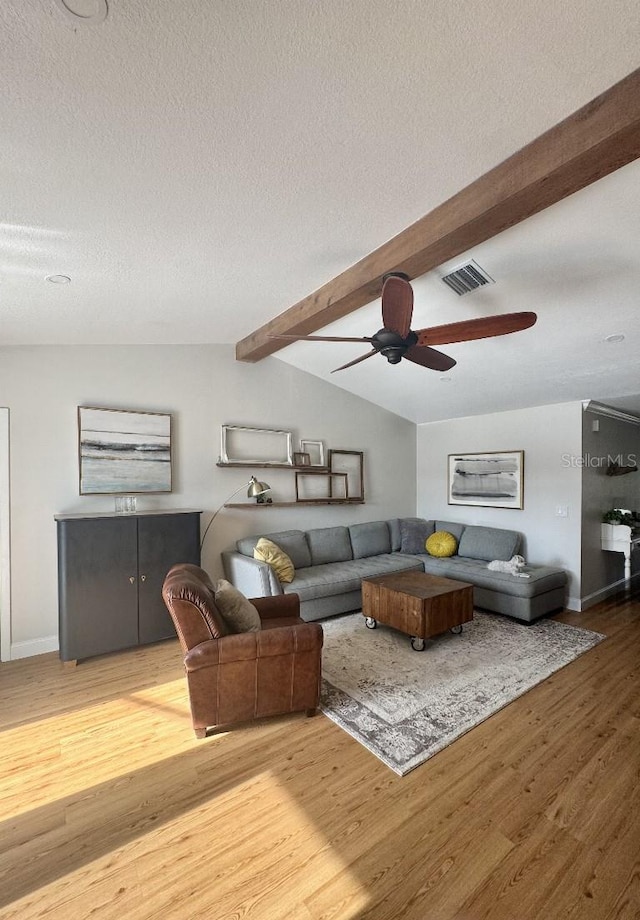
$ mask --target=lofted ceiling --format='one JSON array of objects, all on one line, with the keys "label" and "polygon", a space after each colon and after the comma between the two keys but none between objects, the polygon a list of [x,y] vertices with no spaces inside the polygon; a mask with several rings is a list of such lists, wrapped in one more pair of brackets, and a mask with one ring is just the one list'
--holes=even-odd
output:
[{"label": "lofted ceiling", "polygon": [[[0,119],[3,152],[0,167],[0,344],[236,343],[342,272],[639,67],[640,11],[636,0],[569,0],[561,5],[542,0],[481,0],[469,5],[436,0],[226,0],[214,3],[161,0],[4,0],[0,6],[0,76],[5,93]],[[357,345],[295,343],[275,356],[416,422],[571,400],[594,399],[640,413],[638,354],[640,346],[640,161],[635,161],[414,280],[414,328],[517,310],[534,310],[540,319],[531,330],[500,338],[441,347],[459,363],[444,375],[408,364],[390,365],[380,356],[331,376],[331,370],[368,350]],[[497,282],[460,298],[441,282],[442,273],[473,257]],[[379,299],[322,329],[326,334],[371,335],[381,326]],[[45,281],[50,275],[68,275],[68,285]]]}]

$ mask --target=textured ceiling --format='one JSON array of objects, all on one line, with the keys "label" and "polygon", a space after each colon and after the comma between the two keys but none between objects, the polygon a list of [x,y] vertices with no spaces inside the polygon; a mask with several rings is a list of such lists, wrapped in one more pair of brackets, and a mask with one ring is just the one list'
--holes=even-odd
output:
[{"label": "textured ceiling", "polygon": [[[639,66],[640,12],[637,0],[590,0],[453,3],[448,0],[230,0],[187,3],[164,0],[108,0],[108,17],[98,25],[65,15],[55,0],[4,0],[0,5],[0,78],[5,93],[0,113],[0,344],[235,342],[314,290]],[[394,368],[378,357],[329,379],[329,371],[360,353],[347,345],[294,344],[270,360],[287,360],[417,422],[569,399],[629,397],[640,390],[635,358],[640,342],[639,284],[640,172],[637,162],[470,252],[499,283],[468,297],[456,298],[438,279],[439,271],[415,281],[416,326],[520,309],[536,309],[541,319],[532,330],[498,340],[445,347],[460,363],[446,376],[403,364]],[[333,325],[340,333],[369,334],[379,326],[379,301]],[[66,0],[68,6],[85,16],[97,5],[95,0]],[[67,274],[72,283],[58,286],[43,280],[49,274]],[[604,345],[603,337],[620,331],[627,336],[620,345]]]}]

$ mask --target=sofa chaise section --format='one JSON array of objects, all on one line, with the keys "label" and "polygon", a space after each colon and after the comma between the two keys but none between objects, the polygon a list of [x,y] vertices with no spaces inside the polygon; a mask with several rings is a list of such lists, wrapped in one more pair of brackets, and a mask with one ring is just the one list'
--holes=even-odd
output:
[{"label": "sofa chaise section", "polygon": [[525,565],[520,576],[491,570],[486,567],[493,560],[508,561],[521,550],[521,535],[515,531],[497,528],[468,525],[464,526],[456,522],[434,521],[434,530],[452,532],[459,540],[457,553],[451,557],[441,558],[432,557],[426,553],[420,555],[425,572],[468,582],[474,585],[474,603],[477,607],[511,616],[526,622],[532,622],[545,614],[563,608],[567,578],[566,572],[558,567]]}]

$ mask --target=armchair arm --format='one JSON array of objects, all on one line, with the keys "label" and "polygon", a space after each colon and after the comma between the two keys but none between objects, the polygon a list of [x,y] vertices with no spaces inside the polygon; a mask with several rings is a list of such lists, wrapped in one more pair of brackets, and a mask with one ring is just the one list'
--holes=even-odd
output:
[{"label": "armchair arm", "polygon": [[253,596],[260,597],[279,595],[283,593],[282,588],[273,568],[268,564],[234,551],[226,551],[221,554],[226,578],[247,597]]},{"label": "armchair arm", "polygon": [[185,669],[190,672],[235,662],[273,657],[280,655],[293,655],[323,647],[323,628],[317,623],[301,623],[255,632],[232,634],[216,639],[206,640],[188,651],[184,659]]},{"label": "armchair arm", "polygon": [[300,600],[297,594],[293,593],[291,594],[281,594],[270,597],[260,597],[250,598],[250,601],[256,608],[262,620],[273,618],[291,617],[300,618]]}]

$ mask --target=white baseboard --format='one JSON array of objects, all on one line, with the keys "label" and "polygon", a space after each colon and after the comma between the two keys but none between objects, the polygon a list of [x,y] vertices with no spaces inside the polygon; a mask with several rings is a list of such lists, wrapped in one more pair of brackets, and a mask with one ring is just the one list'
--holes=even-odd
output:
[{"label": "white baseboard", "polygon": [[58,635],[32,640],[12,643],[11,648],[11,660],[25,658],[52,652],[58,651],[59,647]]},{"label": "white baseboard", "polygon": [[566,601],[565,608],[571,611],[581,611],[581,601],[579,597],[569,595]]},{"label": "white baseboard", "polygon": [[[625,579],[621,579],[583,597],[580,601],[580,606],[576,609],[583,611],[605,600],[609,597],[624,590],[626,584]],[[640,577],[639,573],[632,576],[631,582],[633,582]]]}]

